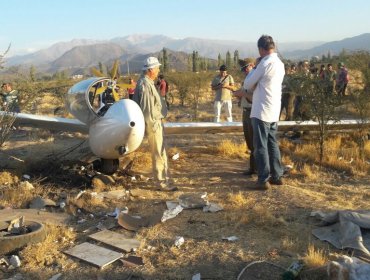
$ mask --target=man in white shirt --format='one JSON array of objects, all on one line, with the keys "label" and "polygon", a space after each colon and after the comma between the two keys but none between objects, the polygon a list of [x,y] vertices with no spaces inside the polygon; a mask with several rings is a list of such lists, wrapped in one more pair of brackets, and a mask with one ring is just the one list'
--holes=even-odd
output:
[{"label": "man in white shirt", "polygon": [[254,71],[246,77],[243,86],[246,91],[246,96],[253,94],[251,115],[253,131],[254,154],[258,173],[257,189],[267,190],[271,184],[279,185],[283,184],[282,180],[283,170],[281,162],[281,157],[278,142],[276,138],[277,128],[277,123],[279,119],[281,104],[282,88],[282,84],[285,73],[284,65],[275,52],[275,44],[272,37],[267,35],[262,35],[259,39],[257,44],[261,60]]}]

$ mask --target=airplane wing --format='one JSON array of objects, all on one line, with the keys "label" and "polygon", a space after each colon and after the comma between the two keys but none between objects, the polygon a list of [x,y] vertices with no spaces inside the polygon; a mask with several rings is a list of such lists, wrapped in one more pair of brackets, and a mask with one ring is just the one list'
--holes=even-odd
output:
[{"label": "airplane wing", "polygon": [[[221,133],[234,133],[243,132],[242,122],[224,122],[220,123],[208,122],[189,122],[187,123],[164,123],[165,134],[203,134],[210,133],[208,134]],[[278,121],[278,131],[282,132],[295,130],[300,131],[319,131],[319,126],[318,122],[312,121],[305,121],[301,122],[291,121]],[[359,125],[358,120],[342,120],[337,122],[330,121],[328,124],[328,130],[337,130],[354,129]],[[367,126],[370,126],[370,123],[367,123]]]},{"label": "airplane wing", "polygon": [[[76,119],[63,118],[29,114],[23,113],[18,113],[16,116],[15,125],[20,126],[40,128],[56,131],[63,131],[88,133],[88,126]],[[169,135],[172,134],[204,134],[227,133],[241,133],[243,129],[241,122],[223,122],[219,123],[209,122],[185,122],[183,123],[164,123],[165,134]],[[296,122],[294,121],[280,121],[278,124],[278,130],[282,132],[294,130],[303,131],[317,131],[319,127],[318,123],[313,121]],[[329,130],[337,130],[354,129],[359,125],[357,120],[341,120],[343,121],[329,123]],[[6,112],[0,111],[0,115],[7,114]],[[370,126],[369,122],[366,126]]]},{"label": "airplane wing", "polygon": [[[14,125],[19,126],[40,128],[47,129],[55,131],[80,132],[84,133],[88,133],[88,126],[76,119],[63,118],[57,117],[53,117],[41,115],[37,115],[24,113],[15,114],[16,118],[14,124]],[[5,111],[0,111],[0,115],[9,114],[13,115],[13,113],[3,112]]]}]

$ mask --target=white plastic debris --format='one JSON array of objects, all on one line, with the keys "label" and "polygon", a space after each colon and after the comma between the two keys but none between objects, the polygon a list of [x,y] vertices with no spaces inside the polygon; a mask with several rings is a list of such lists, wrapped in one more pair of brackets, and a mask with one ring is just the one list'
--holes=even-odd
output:
[{"label": "white plastic debris", "polygon": [[166,205],[168,210],[171,210],[175,208],[179,205],[179,202],[175,201],[166,201]]},{"label": "white plastic debris", "polygon": [[58,280],[62,275],[62,273],[59,273],[55,275],[50,278],[49,280]]},{"label": "white plastic debris", "polygon": [[202,274],[198,273],[192,276],[192,280],[201,280],[201,275]]},{"label": "white plastic debris", "polygon": [[172,160],[178,160],[179,158],[179,153],[177,153],[172,156]]},{"label": "white plastic debris", "polygon": [[24,174],[23,177],[24,179],[29,180],[31,179],[31,176],[27,174]]},{"label": "white plastic debris", "polygon": [[62,202],[59,203],[59,207],[62,209],[64,209],[66,205],[66,203],[62,201]]},{"label": "white plastic debris", "polygon": [[75,198],[76,200],[80,198],[82,195],[83,194],[87,191],[84,190],[82,191],[80,191]]},{"label": "white plastic debris", "polygon": [[16,268],[21,266],[21,262],[18,256],[16,255],[12,255],[9,261],[9,262],[12,266]]},{"label": "white plastic debris", "polygon": [[238,240],[238,237],[234,236],[230,236],[228,237],[223,237],[222,240],[229,241],[230,242],[234,242]]},{"label": "white plastic debris", "polygon": [[107,214],[108,216],[113,217],[116,219],[118,219],[118,218],[121,212],[122,213],[128,214],[129,210],[127,207],[124,207],[121,211],[120,208],[116,207],[114,212],[108,213]]},{"label": "white plastic debris", "polygon": [[164,222],[175,217],[181,212],[182,212],[183,208],[182,206],[178,205],[174,208],[169,210],[165,210],[161,219],[161,222]]},{"label": "white plastic debris", "polygon": [[203,212],[211,212],[213,213],[223,210],[223,207],[215,203],[210,203],[210,204],[203,207]]},{"label": "white plastic debris", "polygon": [[183,245],[185,240],[184,241],[184,237],[180,236],[176,236],[175,243],[174,243],[177,248],[178,246],[178,248]]}]

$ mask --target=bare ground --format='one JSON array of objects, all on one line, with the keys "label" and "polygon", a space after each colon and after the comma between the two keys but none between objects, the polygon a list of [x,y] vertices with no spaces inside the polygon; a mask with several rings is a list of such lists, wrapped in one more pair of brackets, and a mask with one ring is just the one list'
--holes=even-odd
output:
[{"label": "bare ground", "polygon": [[[316,224],[309,216],[312,209],[369,209],[370,186],[368,176],[357,178],[345,176],[341,173],[320,171],[319,179],[307,179],[299,172],[293,172],[285,181],[286,185],[275,187],[266,192],[248,190],[256,179],[243,176],[242,172],[247,169],[247,153],[241,152],[241,157],[226,157],[214,152],[214,148],[224,139],[242,143],[242,135],[207,135],[203,136],[167,136],[169,158],[179,151],[180,157],[177,161],[170,160],[171,176],[179,190],[171,194],[150,190],[150,182],[131,181],[129,176],[120,173],[120,181],[109,189],[128,189],[134,195],[127,199],[100,203],[90,202],[81,206],[82,214],[77,214],[72,206],[67,212],[73,214],[71,223],[54,236],[54,240],[36,245],[31,245],[19,252],[23,265],[15,271],[0,273],[0,278],[6,278],[19,272],[27,279],[47,279],[58,273],[62,273],[62,279],[190,279],[195,273],[201,273],[202,279],[236,279],[239,273],[249,261],[264,260],[286,267],[300,256],[304,256],[310,243],[324,250],[326,254],[337,252],[332,246],[318,241],[310,234]],[[81,166],[88,166],[89,155],[84,137],[76,134],[48,134],[27,130],[15,133],[10,141],[6,143],[1,154],[1,184],[9,184],[16,188],[16,175],[21,179],[22,174],[29,174],[36,189],[31,196],[37,194],[57,200],[63,194],[73,197],[81,190],[91,191],[91,179],[81,171]],[[201,209],[185,210],[175,218],[148,228],[143,228],[136,234],[117,226],[111,230],[130,236],[136,236],[142,243],[136,254],[143,258],[145,265],[139,268],[126,268],[118,261],[101,270],[64,254],[60,251],[87,240],[87,234],[82,231],[104,219],[104,213],[113,211],[115,207],[128,207],[131,214],[144,216],[163,211],[167,200],[175,200],[180,194],[207,192],[209,201],[222,205],[224,210],[217,213],[204,213]],[[150,176],[150,164],[138,161],[133,166],[132,173]],[[2,207],[26,207],[28,200],[16,202],[12,204],[3,199]],[[185,244],[178,249],[174,243],[176,236],[184,236]],[[84,224],[77,224],[77,220],[90,214],[95,214]],[[237,236],[237,242],[222,241],[222,237]],[[146,145],[145,141],[139,152],[145,155]]]}]

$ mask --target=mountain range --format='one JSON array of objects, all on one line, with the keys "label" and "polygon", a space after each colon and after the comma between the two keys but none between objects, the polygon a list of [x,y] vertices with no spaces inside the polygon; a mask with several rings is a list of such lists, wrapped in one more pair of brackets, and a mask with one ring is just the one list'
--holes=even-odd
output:
[{"label": "mountain range", "polygon": [[[71,74],[83,71],[92,66],[96,66],[100,62],[110,66],[112,61],[118,59],[121,61],[122,74],[127,71],[136,72],[140,71],[143,60],[150,55],[158,56],[159,52],[164,48],[168,49],[170,56],[169,62],[172,68],[179,70],[186,70],[188,61],[188,55],[197,50],[200,56],[213,59],[217,59],[218,55],[225,57],[227,50],[233,55],[235,50],[238,50],[240,57],[256,57],[258,54],[255,42],[247,42],[224,40],[215,40],[196,38],[175,39],[162,35],[155,35],[136,34],[127,36],[114,38],[110,40],[99,40],[75,39],[69,42],[63,42],[57,43],[49,47],[30,54],[18,56],[10,57],[6,60],[5,66],[21,65],[25,67],[32,65],[36,67],[39,71],[48,72],[54,72],[69,69]],[[339,53],[344,49],[350,51],[363,50],[370,51],[370,32],[353,37],[344,39],[339,41],[327,42],[314,41],[310,42],[301,42],[281,43],[277,42],[277,46],[280,53],[284,58],[296,60],[303,59],[330,54],[335,55]]]}]

